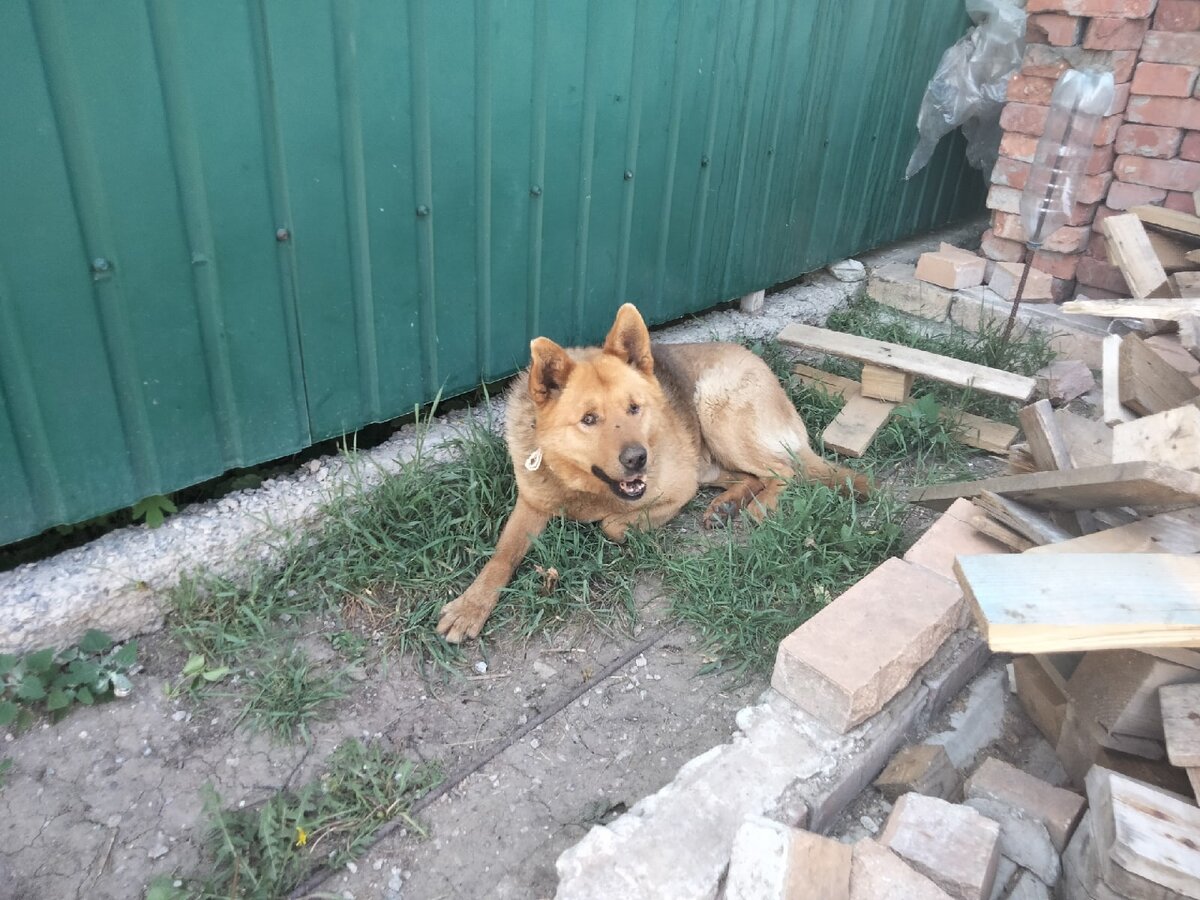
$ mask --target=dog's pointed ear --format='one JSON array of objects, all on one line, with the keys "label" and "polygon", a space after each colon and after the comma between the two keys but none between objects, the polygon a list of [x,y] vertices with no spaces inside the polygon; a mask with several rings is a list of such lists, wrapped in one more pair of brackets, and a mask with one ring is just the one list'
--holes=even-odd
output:
[{"label": "dog's pointed ear", "polygon": [[616,318],[603,346],[604,352],[619,357],[630,365],[647,375],[652,375],[654,368],[650,337],[647,327],[639,312],[633,304],[627,303],[621,306],[617,313]]},{"label": "dog's pointed ear", "polygon": [[536,405],[540,407],[552,399],[562,390],[573,367],[574,363],[562,347],[545,337],[538,337],[531,342],[531,363],[529,373],[529,388],[531,396]]}]

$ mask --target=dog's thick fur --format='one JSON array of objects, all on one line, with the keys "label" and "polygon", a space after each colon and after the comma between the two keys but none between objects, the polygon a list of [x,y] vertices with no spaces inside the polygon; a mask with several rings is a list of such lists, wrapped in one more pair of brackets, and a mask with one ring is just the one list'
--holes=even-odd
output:
[{"label": "dog's thick fur", "polygon": [[607,537],[620,542],[630,526],[653,527],[669,521],[705,484],[725,488],[709,505],[704,521],[745,508],[758,517],[775,508],[780,491],[799,465],[805,477],[866,494],[867,480],[824,460],[810,446],[805,425],[767,364],[738,345],[717,343],[652,346],[646,325],[633,304],[623,305],[602,348],[566,349],[541,336],[531,343],[531,368],[516,379],[507,396],[506,437],[518,484],[518,503],[502,531],[495,553],[466,592],[443,608],[437,629],[450,642],[477,637],[519,562],[553,515],[600,524]]}]

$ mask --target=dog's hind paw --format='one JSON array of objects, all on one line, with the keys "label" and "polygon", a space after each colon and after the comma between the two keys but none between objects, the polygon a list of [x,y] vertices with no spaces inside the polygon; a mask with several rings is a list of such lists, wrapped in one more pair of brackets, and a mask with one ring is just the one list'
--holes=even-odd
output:
[{"label": "dog's hind paw", "polygon": [[459,643],[468,638],[473,639],[478,637],[491,612],[494,605],[474,599],[469,592],[442,607],[436,631],[450,643]]},{"label": "dog's hind paw", "polygon": [[702,523],[705,528],[721,527],[731,523],[739,516],[740,508],[736,502],[729,500],[718,502],[714,500],[707,509],[702,518]]}]

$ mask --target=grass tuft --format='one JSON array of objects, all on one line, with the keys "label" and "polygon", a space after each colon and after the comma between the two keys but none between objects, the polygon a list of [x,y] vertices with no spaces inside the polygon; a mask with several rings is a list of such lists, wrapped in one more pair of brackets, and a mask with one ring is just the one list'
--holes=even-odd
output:
[{"label": "grass tuft", "polygon": [[323,715],[333,703],[346,697],[336,674],[321,670],[314,666],[304,651],[296,646],[276,651],[254,669],[247,671],[244,678],[248,692],[239,722],[248,720],[256,729],[266,731],[280,741],[300,737],[307,743],[310,739],[309,724]]},{"label": "grass tuft", "polygon": [[279,791],[255,808],[222,808],[220,797],[210,788],[205,791],[205,808],[211,820],[211,839],[203,845],[209,849],[211,874],[183,879],[178,887],[169,876],[150,886],[147,897],[165,900],[213,900],[234,897],[250,900],[270,900],[286,896],[322,864],[335,869],[363,854],[377,829],[391,820],[402,818],[416,831],[422,831],[407,814],[412,805],[443,779],[437,765],[416,765],[374,743],[364,745],[352,739],[338,746],[330,757],[325,774],[297,791]]},{"label": "grass tuft", "polygon": [[779,641],[897,549],[901,539],[903,506],[883,491],[864,503],[817,483],[794,481],[781,494],[778,510],[759,524],[725,528],[711,537],[693,538],[689,547],[681,548],[660,532],[643,536],[646,568],[659,573],[672,598],[673,613],[694,626],[715,658],[713,667],[730,668],[740,673],[764,673],[770,670]]}]

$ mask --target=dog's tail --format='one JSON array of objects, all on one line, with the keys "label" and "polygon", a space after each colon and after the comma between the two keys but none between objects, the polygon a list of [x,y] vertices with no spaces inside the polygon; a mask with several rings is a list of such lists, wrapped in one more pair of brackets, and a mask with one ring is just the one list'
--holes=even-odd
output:
[{"label": "dog's tail", "polygon": [[827,460],[810,447],[805,448],[806,452],[801,452],[800,459],[805,477],[837,489],[846,490],[861,498],[867,498],[873,492],[873,486],[867,476],[831,462]]}]

